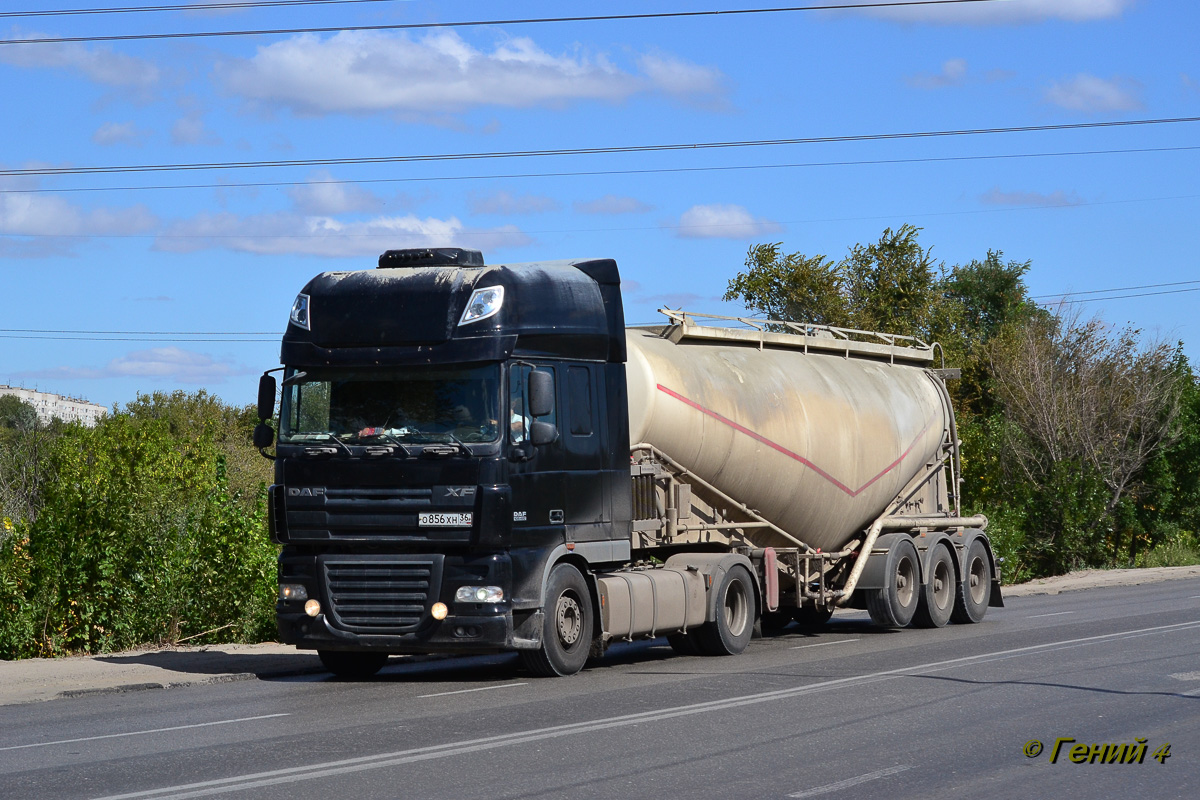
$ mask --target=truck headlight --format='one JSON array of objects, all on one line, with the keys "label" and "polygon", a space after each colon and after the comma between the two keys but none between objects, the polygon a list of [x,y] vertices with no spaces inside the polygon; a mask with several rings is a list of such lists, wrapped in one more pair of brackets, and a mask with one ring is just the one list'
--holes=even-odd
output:
[{"label": "truck headlight", "polygon": [[305,330],[311,330],[310,326],[309,303],[310,299],[307,294],[299,293],[296,298],[291,309],[290,316],[290,322]]},{"label": "truck headlight", "polygon": [[496,586],[462,586],[457,590],[455,598],[457,602],[492,603],[503,602],[504,596],[503,588]]},{"label": "truck headlight", "polygon": [[504,296],[504,286],[495,286],[486,288],[476,289],[471,296],[458,324],[463,325],[488,318],[498,313],[503,304]]},{"label": "truck headlight", "polygon": [[278,596],[280,600],[302,601],[308,599],[307,591],[305,586],[297,584],[280,584],[279,589]]}]

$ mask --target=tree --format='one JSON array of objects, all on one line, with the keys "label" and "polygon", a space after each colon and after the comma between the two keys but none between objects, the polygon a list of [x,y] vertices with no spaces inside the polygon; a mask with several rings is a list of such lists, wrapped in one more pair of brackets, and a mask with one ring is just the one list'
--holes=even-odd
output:
[{"label": "tree", "polygon": [[800,253],[780,254],[781,242],[751,246],[745,261],[746,270],[730,280],[724,297],[726,301],[741,300],[747,307],[771,319],[840,326],[848,322],[848,310],[840,267],[823,255],[807,256]]},{"label": "tree", "polygon": [[0,427],[24,432],[33,429],[39,422],[36,410],[34,406],[14,395],[1,395],[0,400]]},{"label": "tree", "polygon": [[885,229],[878,242],[867,245],[857,244],[839,267],[844,278],[854,326],[862,329],[917,336],[927,336],[931,328],[938,299],[937,278],[930,250],[921,247],[917,239],[921,229],[905,223],[897,230]]},{"label": "tree", "polygon": [[1144,471],[1151,460],[1177,437],[1181,387],[1176,349],[1157,341],[1142,342],[1139,331],[1129,328],[1116,331],[1095,318],[1084,320],[1076,313],[1062,313],[1050,319],[1034,316],[990,347],[992,378],[1008,424],[1006,452],[1034,488],[1034,542],[1041,548],[1044,567],[1060,570],[1083,564],[1095,567],[1115,557],[1121,536],[1114,515],[1123,499],[1143,490]]}]

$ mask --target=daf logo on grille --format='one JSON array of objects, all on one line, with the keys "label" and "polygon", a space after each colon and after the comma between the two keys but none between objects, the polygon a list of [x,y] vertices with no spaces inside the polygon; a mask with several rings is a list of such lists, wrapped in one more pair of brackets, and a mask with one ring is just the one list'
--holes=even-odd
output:
[{"label": "daf logo on grille", "polygon": [[287,490],[287,496],[292,497],[317,497],[324,496],[326,492],[325,487],[289,487]]},{"label": "daf logo on grille", "polygon": [[468,487],[446,487],[446,492],[449,497],[457,497],[464,498],[473,496],[476,491],[476,487],[466,486]]}]

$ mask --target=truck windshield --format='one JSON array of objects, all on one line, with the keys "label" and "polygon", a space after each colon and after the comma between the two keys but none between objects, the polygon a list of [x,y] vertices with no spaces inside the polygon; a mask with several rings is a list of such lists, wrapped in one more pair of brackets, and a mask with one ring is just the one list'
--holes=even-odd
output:
[{"label": "truck windshield", "polygon": [[480,443],[497,441],[499,437],[500,368],[498,364],[470,367],[424,367],[391,369],[287,368],[283,389],[280,442],[311,442],[335,438],[342,441],[394,440],[406,443],[450,442]]}]

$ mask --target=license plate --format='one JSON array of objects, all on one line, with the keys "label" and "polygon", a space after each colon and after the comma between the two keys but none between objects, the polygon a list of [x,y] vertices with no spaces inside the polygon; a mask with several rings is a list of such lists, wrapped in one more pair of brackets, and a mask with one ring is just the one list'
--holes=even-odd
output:
[{"label": "license plate", "polygon": [[473,512],[448,513],[424,512],[419,514],[419,527],[468,527],[472,525]]}]

